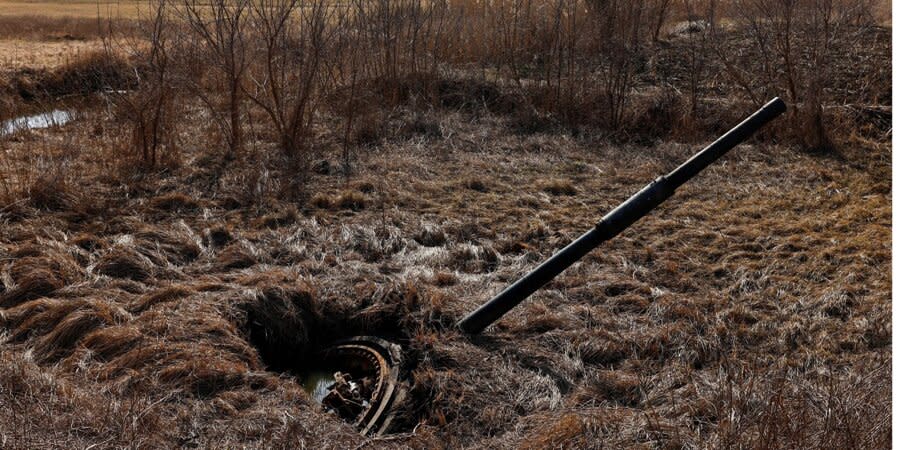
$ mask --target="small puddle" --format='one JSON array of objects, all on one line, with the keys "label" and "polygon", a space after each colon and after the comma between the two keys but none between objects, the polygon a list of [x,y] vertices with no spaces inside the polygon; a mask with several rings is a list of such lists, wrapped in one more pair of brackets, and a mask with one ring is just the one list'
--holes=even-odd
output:
[{"label": "small puddle", "polygon": [[0,123],[0,136],[9,135],[22,131],[34,129],[39,129],[63,125],[72,120],[72,113],[62,110],[54,110],[49,112],[7,120]]},{"label": "small puddle", "polygon": [[304,389],[317,403],[321,404],[323,400],[329,392],[329,388],[334,384],[334,373],[326,370],[313,370],[303,376],[301,382]]}]

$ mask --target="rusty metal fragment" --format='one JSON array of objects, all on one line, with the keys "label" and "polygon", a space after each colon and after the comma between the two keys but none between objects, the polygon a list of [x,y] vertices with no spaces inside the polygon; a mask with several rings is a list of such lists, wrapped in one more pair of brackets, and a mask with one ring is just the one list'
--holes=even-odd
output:
[{"label": "rusty metal fragment", "polygon": [[327,393],[321,401],[324,408],[356,426],[363,435],[377,436],[389,431],[396,413],[396,407],[405,399],[406,391],[400,380],[400,369],[402,362],[402,353],[399,346],[380,338],[368,336],[358,336],[339,341],[319,354],[322,359],[322,366],[333,371],[334,380],[327,388]]}]

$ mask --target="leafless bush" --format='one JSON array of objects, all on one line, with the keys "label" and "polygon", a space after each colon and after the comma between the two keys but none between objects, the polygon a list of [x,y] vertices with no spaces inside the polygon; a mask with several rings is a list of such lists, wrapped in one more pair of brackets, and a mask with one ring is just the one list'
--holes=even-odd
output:
[{"label": "leafless bush", "polygon": [[438,63],[449,58],[448,54],[444,52],[453,32],[451,13],[445,2],[432,1],[424,2],[404,0],[400,1],[376,0],[353,0],[353,20],[348,22],[351,31],[358,39],[357,43],[368,57],[363,65],[363,77],[373,79],[398,80],[410,74],[434,73]]},{"label": "leafless bush", "polygon": [[262,0],[252,4],[250,19],[256,37],[254,51],[258,57],[249,62],[246,94],[255,104],[264,110],[276,132],[282,149],[291,161],[292,171],[301,177],[307,172],[312,146],[309,141],[312,132],[313,122],[323,97],[322,92],[333,82],[324,70],[328,58],[340,58],[330,51],[329,46],[336,30],[342,25],[343,16],[323,0],[304,2],[297,0]]},{"label": "leafless bush", "polygon": [[[250,61],[247,53],[251,0],[215,0],[211,1],[183,0],[177,5],[176,13],[186,21],[191,31],[186,40],[188,56],[194,62],[189,69],[197,78],[190,80],[196,94],[208,108],[228,147],[227,158],[235,158],[244,143],[244,91],[242,87]],[[226,93],[220,97],[219,92]]]},{"label": "leafless bush", "polygon": [[329,46],[328,71],[330,77],[331,108],[343,118],[341,159],[344,175],[350,175],[352,145],[365,145],[376,140],[385,119],[385,111],[400,104],[408,104],[415,108],[430,107],[441,104],[443,72],[468,56],[459,51],[461,43],[466,39],[461,34],[462,9],[444,1],[417,1],[353,0],[346,8],[334,13],[338,18],[332,20],[336,27]]},{"label": "leafless bush", "polygon": [[847,11],[847,16],[849,23],[858,26],[878,24],[890,18],[890,2],[875,0],[842,0],[843,6]]},{"label": "leafless bush", "polygon": [[603,70],[602,83],[608,114],[607,125],[612,129],[616,129],[621,123],[624,117],[628,95],[633,86],[636,73],[643,59],[642,29],[646,24],[645,10],[642,3],[613,0],[608,2],[598,12],[605,20],[600,37],[603,54],[607,61]]},{"label": "leafless bush", "polygon": [[685,0],[683,6],[690,24],[698,22],[704,24],[698,31],[688,34],[689,84],[690,119],[695,118],[697,113],[701,84],[706,76],[708,63],[712,50],[716,27],[716,15],[718,11],[718,0]]},{"label": "leafless bush", "polygon": [[467,34],[484,36],[483,42],[467,35],[459,45],[462,52],[469,52],[471,59],[480,60],[483,71],[500,84],[515,86],[533,109],[535,118],[547,112],[560,122],[570,126],[590,124],[612,131],[620,130],[627,112],[628,98],[635,85],[636,76],[646,60],[646,48],[657,27],[661,29],[672,5],[666,1],[652,3],[597,0],[557,0],[542,2],[518,1],[498,1],[487,5],[466,3],[460,19]]},{"label": "leafless bush", "polygon": [[170,16],[171,8],[166,0],[157,0],[151,7],[147,16],[141,22],[140,32],[128,37],[117,37],[110,33],[104,39],[106,53],[109,58],[115,58],[124,48],[128,52],[129,60],[136,62],[132,69],[136,79],[134,90],[123,90],[111,89],[106,93],[114,103],[117,117],[127,123],[131,129],[130,147],[145,168],[154,169],[162,159],[172,160],[176,146],[173,141],[175,136],[179,102],[177,100],[179,88],[175,80],[176,76],[177,53],[173,29],[176,25]]},{"label": "leafless bush", "polygon": [[[652,74],[653,54],[674,41],[657,42],[673,19],[707,24],[678,35],[678,86],[661,86],[665,99],[690,121],[703,112],[698,109],[715,82],[720,95],[747,97],[757,104],[780,92],[794,105],[792,130],[807,147],[822,148],[830,145],[826,112],[835,39],[850,25],[875,21],[876,2],[872,0],[739,0],[736,7],[713,0],[628,2],[620,0],[584,0],[416,1],[358,0],[336,5],[320,0],[216,0],[211,3],[194,0],[153,0],[136,38],[107,38],[107,52],[66,69],[57,84],[40,84],[51,94],[75,89],[110,90],[119,118],[131,126],[129,153],[152,169],[174,154],[177,118],[200,102],[209,114],[201,116],[219,131],[231,158],[248,142],[243,129],[253,130],[250,139],[253,151],[266,147],[255,138],[271,139],[284,151],[294,186],[302,181],[317,148],[314,130],[335,129],[332,137],[342,141],[341,154],[345,175],[350,173],[351,155],[368,130],[380,130],[399,103],[414,109],[489,103],[469,86],[487,86],[510,104],[499,112],[515,114],[513,121],[532,131],[558,125],[596,127],[612,135],[640,141],[644,128],[634,123],[654,119],[640,109],[653,100],[632,101],[639,83]],[[750,65],[718,43],[735,35],[730,20],[720,27],[718,15],[737,20],[738,31],[750,36],[755,47]],[[714,55],[728,77],[725,87],[710,69]]]},{"label": "leafless bush", "polygon": [[752,34],[760,56],[758,64],[754,64],[750,70],[764,74],[763,81],[755,85],[749,81],[754,77],[726,57],[721,59],[729,66],[729,72],[738,84],[758,103],[761,98],[781,92],[794,107],[792,111],[793,125],[797,139],[807,148],[826,149],[832,146],[831,139],[826,129],[824,107],[826,100],[825,88],[832,74],[833,45],[851,23],[859,20],[860,14],[867,9],[871,2],[855,0],[837,1],[829,0],[741,0],[735,4],[733,14],[744,28]]}]

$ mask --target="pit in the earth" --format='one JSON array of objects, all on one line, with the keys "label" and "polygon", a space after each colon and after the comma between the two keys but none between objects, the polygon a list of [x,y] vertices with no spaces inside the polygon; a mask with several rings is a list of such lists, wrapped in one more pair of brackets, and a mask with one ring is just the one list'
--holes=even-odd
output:
[{"label": "pit in the earth", "polygon": [[283,373],[295,379],[324,411],[353,425],[364,435],[377,436],[391,431],[397,409],[406,397],[406,390],[400,377],[403,364],[403,355],[400,345],[372,336],[341,337],[334,334],[333,330],[345,328],[365,333],[370,330],[360,329],[338,319],[342,314],[322,311],[311,292],[306,289],[269,289],[256,301],[246,305],[248,339],[257,349],[269,370]]}]

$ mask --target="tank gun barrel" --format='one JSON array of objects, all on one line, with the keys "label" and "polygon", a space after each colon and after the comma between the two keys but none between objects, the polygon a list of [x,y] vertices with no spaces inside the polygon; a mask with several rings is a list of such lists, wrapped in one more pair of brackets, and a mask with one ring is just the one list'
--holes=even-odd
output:
[{"label": "tank gun barrel", "polygon": [[496,321],[547,283],[602,243],[616,236],[674,194],[675,190],[782,113],[787,109],[782,99],[776,97],[746,119],[668,174],[656,179],[607,214],[590,230],[555,254],[490,300],[458,322],[457,326],[465,333],[477,334]]}]

